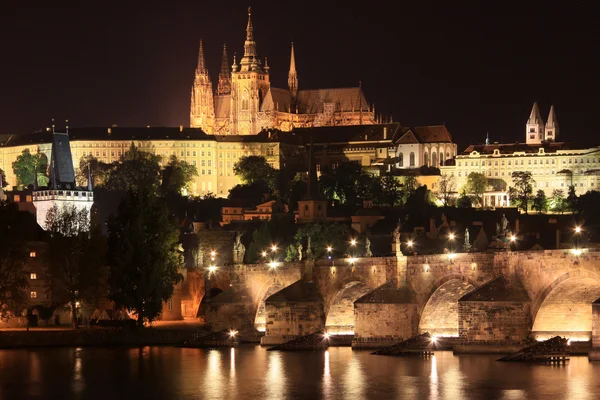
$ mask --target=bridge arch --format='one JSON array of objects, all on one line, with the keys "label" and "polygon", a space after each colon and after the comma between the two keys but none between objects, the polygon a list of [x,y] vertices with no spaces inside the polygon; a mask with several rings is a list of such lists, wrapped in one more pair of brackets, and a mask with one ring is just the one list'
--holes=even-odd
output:
[{"label": "bridge arch", "polygon": [[539,339],[544,339],[557,335],[569,337],[575,340],[589,340],[591,336],[592,324],[592,303],[600,297],[600,275],[594,272],[583,270],[574,270],[559,276],[539,294],[533,303],[532,312],[532,319],[533,323],[532,334]]},{"label": "bridge arch", "polygon": [[362,278],[354,277],[344,282],[341,288],[335,294],[325,309],[326,315],[325,328],[328,333],[333,334],[354,334],[355,319],[354,312],[354,302],[372,289]]},{"label": "bridge arch", "polygon": [[254,318],[254,328],[260,332],[266,332],[266,315],[265,300],[272,295],[283,289],[287,286],[283,281],[277,279],[273,279],[263,285],[263,286],[259,292],[257,303],[255,307],[256,310]]},{"label": "bridge arch", "polygon": [[425,297],[425,303],[421,308],[419,324],[419,333],[423,333],[427,332],[433,335],[442,336],[458,336],[458,300],[463,296],[476,288],[478,284],[470,279],[470,278],[460,274],[449,274],[431,285],[429,289],[427,297]]}]

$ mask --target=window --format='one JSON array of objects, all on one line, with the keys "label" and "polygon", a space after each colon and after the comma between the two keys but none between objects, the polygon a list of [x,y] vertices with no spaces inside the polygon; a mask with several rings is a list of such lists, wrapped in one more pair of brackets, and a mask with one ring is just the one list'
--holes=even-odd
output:
[{"label": "window", "polygon": [[168,310],[173,310],[173,299],[171,298],[169,298],[167,302],[167,306]]},{"label": "window", "polygon": [[209,151],[208,150],[207,154],[210,158],[211,155],[211,152]]},{"label": "window", "polygon": [[36,280],[37,278],[37,274],[35,273],[30,273],[30,279],[32,280]]},{"label": "window", "polygon": [[535,133],[535,128],[530,128],[529,131],[531,133]]},{"label": "window", "polygon": [[211,167],[212,165],[212,160],[208,160],[207,162],[207,166]]},{"label": "window", "polygon": [[36,257],[36,253],[35,251],[31,251],[29,256],[32,258],[35,258]]},{"label": "window", "polygon": [[413,167],[415,166],[415,156],[414,152],[411,152],[410,155],[410,159],[409,157],[410,162],[410,166]]},{"label": "window", "polygon": [[36,291],[32,291],[31,293],[30,291],[30,298],[32,299],[36,299],[37,297],[37,293]]},{"label": "window", "polygon": [[193,160],[192,163],[193,166],[197,166],[196,160]]},{"label": "window", "polygon": [[194,152],[192,153],[195,158],[197,156],[197,152],[196,151],[192,151]]},{"label": "window", "polygon": [[205,165],[205,160],[201,160],[201,166],[204,167]]},{"label": "window", "polygon": [[[403,167],[403,153],[400,153],[398,157],[398,163],[399,167]],[[460,163],[459,161],[459,165],[460,167]]]}]

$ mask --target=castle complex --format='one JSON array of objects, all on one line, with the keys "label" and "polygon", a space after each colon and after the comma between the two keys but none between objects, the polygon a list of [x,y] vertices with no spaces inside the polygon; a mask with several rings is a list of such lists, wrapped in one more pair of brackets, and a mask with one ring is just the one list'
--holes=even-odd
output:
[{"label": "castle complex", "polygon": [[517,171],[531,171],[533,180],[533,191],[543,190],[548,197],[555,190],[562,190],[565,196],[570,185],[576,189],[576,194],[580,195],[590,190],[597,190],[600,186],[600,147],[596,144],[557,141],[560,131],[554,107],[552,105],[545,125],[537,103],[534,104],[526,124],[525,143],[490,143],[488,138],[485,144],[471,145],[455,158],[454,162],[441,167],[441,173],[455,177],[458,192],[466,184],[468,175],[473,172],[481,173],[487,177],[489,186],[484,196],[484,206],[495,207],[509,206],[508,187],[513,184],[511,174]]},{"label": "castle complex", "polygon": [[238,63],[234,56],[233,63],[230,68],[226,49],[224,45],[221,67],[216,91],[213,90],[213,85],[205,63],[203,45],[200,41],[198,61],[191,96],[190,127],[200,128],[208,134],[231,135],[249,135],[256,134],[262,130],[274,128],[284,131],[289,131],[296,127],[309,127],[339,125],[357,125],[372,124],[376,122],[374,108],[368,104],[360,87],[328,89],[300,90],[298,75],[296,69],[293,42],[291,49],[290,65],[288,76],[288,88],[283,89],[271,86],[268,62],[265,57],[264,65],[258,57],[249,8],[243,59]]}]

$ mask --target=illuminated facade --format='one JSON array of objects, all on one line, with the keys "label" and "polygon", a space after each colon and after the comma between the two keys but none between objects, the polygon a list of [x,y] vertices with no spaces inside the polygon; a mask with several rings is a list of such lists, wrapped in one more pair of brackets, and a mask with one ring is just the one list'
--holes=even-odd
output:
[{"label": "illuminated facade", "polygon": [[491,144],[486,139],[486,144],[471,145],[461,154],[457,156],[453,165],[441,166],[441,173],[455,177],[458,192],[466,183],[469,173],[476,172],[486,176],[489,184],[488,190],[484,195],[484,206],[497,207],[507,206],[511,204],[507,192],[512,183],[511,173],[519,171],[530,171],[534,180],[533,187],[534,193],[541,189],[549,197],[555,189],[563,191],[566,197],[569,186],[573,185],[578,196],[590,190],[600,190],[600,146],[582,143],[564,142],[556,142],[559,135],[559,129],[553,105],[545,125],[542,119],[536,102],[526,125],[526,143],[500,144]]},{"label": "illuminated facade", "polygon": [[310,90],[299,90],[299,82],[295,62],[294,48],[292,42],[287,89],[271,87],[269,68],[266,57],[264,65],[258,57],[251,18],[249,9],[244,48],[244,55],[238,64],[235,58],[230,68],[226,49],[224,46],[220,73],[216,92],[205,64],[203,45],[200,41],[198,61],[191,93],[190,126],[194,128],[200,128],[206,133],[224,135],[249,135],[256,134],[264,129],[278,129],[282,131],[289,131],[296,127],[306,127],[340,125],[355,125],[372,124],[376,122],[374,107],[368,104],[360,87]]}]

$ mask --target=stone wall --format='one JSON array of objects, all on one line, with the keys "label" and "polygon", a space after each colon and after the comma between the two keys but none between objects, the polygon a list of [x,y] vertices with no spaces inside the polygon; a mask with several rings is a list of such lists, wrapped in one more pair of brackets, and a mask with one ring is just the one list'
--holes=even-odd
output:
[{"label": "stone wall", "polygon": [[458,305],[459,325],[459,335],[464,344],[522,343],[528,338],[531,326],[530,308],[530,304],[521,302],[470,301],[466,302],[460,300]]},{"label": "stone wall", "polygon": [[418,313],[416,304],[388,304],[366,303],[355,303],[355,325],[354,330],[355,334],[352,346],[357,348],[362,347],[379,347],[396,343],[416,335],[418,323]]},{"label": "stone wall", "polygon": [[299,336],[310,334],[324,329],[324,318],[323,303],[316,301],[314,302],[281,302],[273,303],[267,302],[265,305],[267,317],[265,336],[261,339],[261,344],[266,345],[279,344],[296,338]]},{"label": "stone wall", "polygon": [[205,315],[206,321],[212,331],[230,330],[231,329],[241,331],[252,331],[253,329],[252,316],[254,311],[251,303],[240,301],[223,304],[208,304],[206,308]]}]

